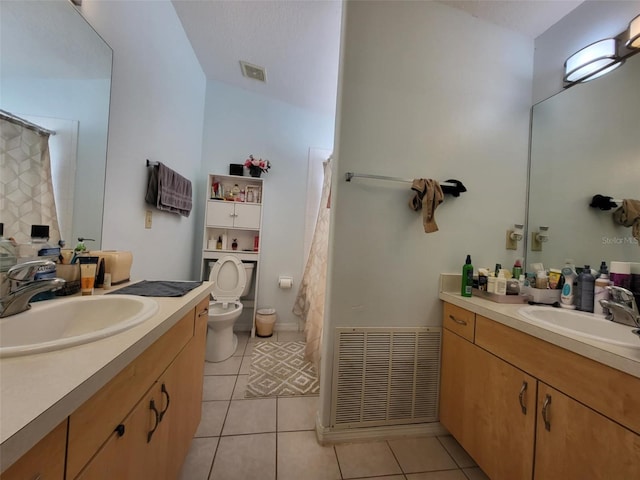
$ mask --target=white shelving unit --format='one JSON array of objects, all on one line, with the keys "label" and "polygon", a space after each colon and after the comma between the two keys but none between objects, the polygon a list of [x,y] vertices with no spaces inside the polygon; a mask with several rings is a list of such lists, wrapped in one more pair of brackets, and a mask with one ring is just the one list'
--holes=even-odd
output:
[{"label": "white shelving unit", "polygon": [[[258,283],[260,268],[260,237],[262,221],[263,183],[262,178],[209,174],[208,181],[203,240],[201,279],[208,280],[211,265],[222,256],[232,254],[244,262],[254,263],[252,287],[247,296],[242,298],[243,312],[235,326],[240,330],[250,327],[251,335],[255,336],[255,315],[257,307]],[[227,239],[227,244],[218,249],[218,239]],[[234,250],[232,246],[235,239],[238,247]],[[233,190],[238,190],[242,193],[232,195]]]}]

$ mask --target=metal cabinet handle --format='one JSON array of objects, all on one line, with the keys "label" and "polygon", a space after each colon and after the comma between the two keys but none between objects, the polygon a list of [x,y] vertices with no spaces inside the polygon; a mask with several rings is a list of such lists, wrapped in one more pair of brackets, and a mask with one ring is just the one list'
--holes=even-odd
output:
[{"label": "metal cabinet handle", "polygon": [[168,392],[164,383],[163,383],[161,387],[161,393],[165,395],[166,397],[166,406],[159,414],[159,421],[162,421],[163,418],[168,409],[170,404],[170,400],[171,400]]},{"label": "metal cabinet handle", "polygon": [[149,408],[154,412],[155,416],[155,423],[151,431],[148,432],[147,441],[147,443],[149,443],[154,433],[158,427],[160,421],[159,418],[159,413],[155,406],[155,404],[154,399],[150,400],[150,404]]},{"label": "metal cabinet handle", "polygon": [[527,411],[527,408],[524,402],[524,395],[526,392],[528,387],[528,383],[525,381],[523,381],[519,394],[519,401],[521,408],[522,414],[526,415]]},{"label": "metal cabinet handle", "polygon": [[125,433],[125,425],[123,424],[119,424],[115,429],[114,431],[118,434],[118,437],[122,437]]},{"label": "metal cabinet handle", "polygon": [[550,422],[550,416],[549,407],[552,403],[552,399],[550,395],[548,394],[547,394],[543,403],[542,412],[542,417],[544,421],[546,431],[550,431],[551,427]]},{"label": "metal cabinet handle", "polygon": [[461,325],[466,326],[467,324],[467,322],[463,320],[458,319],[454,316],[450,314],[449,317],[452,320],[456,323]]},{"label": "metal cabinet handle", "polygon": [[207,308],[205,308],[205,309],[198,313],[198,317],[208,316],[209,309]]}]

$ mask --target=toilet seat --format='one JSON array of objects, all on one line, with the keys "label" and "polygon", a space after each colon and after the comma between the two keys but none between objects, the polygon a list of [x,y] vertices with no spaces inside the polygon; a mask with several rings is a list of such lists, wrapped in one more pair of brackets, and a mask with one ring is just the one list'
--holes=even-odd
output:
[{"label": "toilet seat", "polygon": [[211,296],[215,302],[220,302],[224,304],[234,302],[238,302],[243,291],[247,280],[243,262],[236,257],[231,255],[227,255],[218,259],[211,270],[209,278],[214,284]]}]

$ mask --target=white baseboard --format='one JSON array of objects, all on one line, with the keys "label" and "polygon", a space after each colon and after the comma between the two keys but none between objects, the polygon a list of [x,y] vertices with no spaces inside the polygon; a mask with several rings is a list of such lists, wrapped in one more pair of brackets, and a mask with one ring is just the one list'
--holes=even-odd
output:
[{"label": "white baseboard", "polygon": [[438,422],[404,425],[390,426],[370,427],[343,429],[335,429],[321,425],[317,416],[316,418],[316,435],[318,442],[322,445],[355,442],[372,441],[381,441],[396,438],[409,437],[430,436],[447,435],[450,433]]}]

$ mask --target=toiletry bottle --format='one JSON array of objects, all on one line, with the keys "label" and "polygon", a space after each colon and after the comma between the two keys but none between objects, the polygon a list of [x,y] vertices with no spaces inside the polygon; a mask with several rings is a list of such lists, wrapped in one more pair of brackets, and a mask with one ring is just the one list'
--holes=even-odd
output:
[{"label": "toiletry bottle", "polygon": [[600,304],[600,300],[609,300],[609,293],[606,287],[610,285],[607,264],[603,261],[600,267],[600,276],[595,280],[593,313],[600,316],[606,316],[609,312]]},{"label": "toiletry bottle", "polygon": [[237,241],[238,240],[234,238],[232,244],[232,250],[237,250],[238,245]]},{"label": "toiletry bottle", "polygon": [[494,292],[498,295],[506,295],[507,293],[507,280],[503,272],[500,272],[497,278],[496,283],[496,292]]},{"label": "toiletry bottle", "polygon": [[593,276],[589,265],[586,265],[578,277],[578,283],[580,287],[580,301],[577,307],[579,310],[587,312],[593,312],[594,302],[594,288],[595,280]]},{"label": "toiletry bottle", "polygon": [[516,259],[512,270],[512,274],[514,279],[518,280],[520,276],[522,273],[522,265],[520,260]]},{"label": "toiletry bottle", "polygon": [[496,291],[496,284],[497,278],[495,277],[493,272],[490,272],[488,277],[487,280],[487,292],[490,293],[495,293]]},{"label": "toiletry bottle", "polygon": [[543,270],[539,270],[536,275],[536,284],[535,288],[542,289],[547,289],[548,287],[548,278],[546,272]]},{"label": "toiletry bottle", "polygon": [[222,238],[223,237],[219,236],[216,245],[216,249],[222,249]]},{"label": "toiletry bottle", "polygon": [[501,264],[497,263],[496,263],[494,272],[494,276],[497,278],[499,274],[501,268],[502,268]]},{"label": "toiletry bottle", "polygon": [[574,281],[576,277],[576,272],[569,263],[562,270],[562,274],[564,278],[564,283],[561,294],[561,307],[571,309],[575,309],[573,291]]},{"label": "toiletry bottle", "polygon": [[466,258],[465,264],[462,269],[462,276],[461,295],[464,297],[472,297],[473,275],[473,266],[471,263],[471,258],[469,253]]}]

